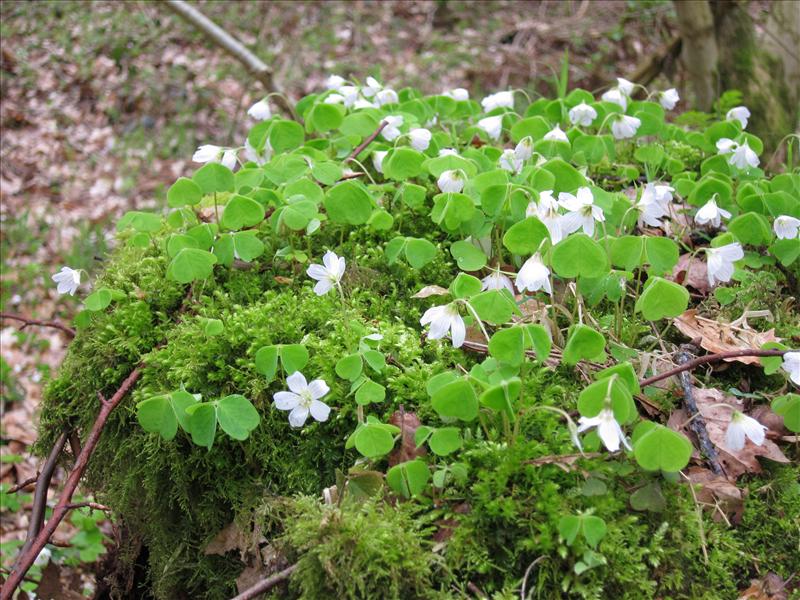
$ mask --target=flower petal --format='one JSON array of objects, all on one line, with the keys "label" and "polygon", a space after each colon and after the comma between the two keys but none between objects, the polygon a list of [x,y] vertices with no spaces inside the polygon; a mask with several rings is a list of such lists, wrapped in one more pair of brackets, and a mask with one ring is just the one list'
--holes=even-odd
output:
[{"label": "flower petal", "polygon": [[280,410],[292,410],[300,403],[301,399],[298,395],[292,392],[282,391],[274,394],[273,399],[276,407]]},{"label": "flower petal", "polygon": [[301,372],[297,371],[288,376],[286,381],[289,388],[292,392],[299,394],[307,390],[308,388],[307,380]]},{"label": "flower petal", "polygon": [[318,400],[314,400],[310,405],[310,412],[313,418],[319,422],[323,422],[327,420],[329,416],[331,410],[329,406],[322,402]]},{"label": "flower petal", "polygon": [[330,388],[325,381],[321,379],[311,381],[308,385],[308,390],[314,400],[318,400],[326,395],[330,392]]}]

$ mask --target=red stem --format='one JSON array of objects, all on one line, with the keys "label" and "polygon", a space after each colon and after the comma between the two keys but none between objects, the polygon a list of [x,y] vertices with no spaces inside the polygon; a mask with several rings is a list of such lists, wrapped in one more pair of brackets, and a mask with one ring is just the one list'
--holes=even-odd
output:
[{"label": "red stem", "polygon": [[347,162],[357,158],[360,153],[375,139],[388,124],[388,122],[384,120],[379,125],[375,131],[371,134],[358,146],[354,149],[344,162]]},{"label": "red stem", "polygon": [[0,591],[0,600],[10,600],[14,592],[24,578],[29,569],[70,509],[72,497],[87,467],[90,458],[99,441],[103,429],[111,413],[120,403],[141,375],[141,367],[136,367],[128,376],[109,400],[101,403],[100,411],[62,491],[51,517],[39,532],[31,545],[19,558],[15,567]]},{"label": "red stem", "polygon": [[0,315],[0,319],[7,319],[19,321],[24,323],[23,328],[32,325],[54,328],[62,331],[71,337],[75,337],[76,333],[74,329],[55,320],[44,320],[34,319],[11,313],[2,312]]},{"label": "red stem", "polygon": [[762,357],[781,356],[792,350],[777,350],[773,349],[769,350],[759,349],[744,349],[730,351],[698,357],[670,370],[639,381],[640,387],[644,387],[678,374],[684,371],[693,369],[703,364],[718,362],[730,358],[750,356]]}]

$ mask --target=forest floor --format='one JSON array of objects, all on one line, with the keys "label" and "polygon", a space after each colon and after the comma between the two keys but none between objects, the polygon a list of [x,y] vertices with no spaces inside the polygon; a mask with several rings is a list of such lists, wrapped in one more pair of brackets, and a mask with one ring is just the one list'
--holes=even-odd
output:
[{"label": "forest floor", "polygon": [[[50,278],[63,264],[93,273],[102,268],[104,253],[113,243],[113,224],[126,210],[161,208],[170,182],[194,169],[189,157],[199,143],[238,144],[248,129],[246,108],[265,94],[237,63],[202,39],[199,34],[157,3],[8,2],[0,7],[2,67],[0,122],[2,127],[1,178],[2,310],[37,318],[69,321],[77,310],[77,299],[58,296]],[[402,2],[246,3],[200,2],[192,3],[240,39],[273,67],[276,87],[295,99],[321,87],[330,72],[362,79],[371,74],[391,87],[416,86],[427,92],[466,86],[474,96],[501,89],[521,88],[532,94],[548,92],[568,48],[570,85],[594,91],[636,70],[636,66],[672,39],[675,29],[671,4],[617,1],[587,2]],[[37,474],[38,461],[27,456],[26,448],[34,442],[41,386],[61,362],[68,339],[59,331],[32,327],[20,331],[14,322],[5,319],[0,335],[2,382],[2,460],[0,476],[5,489]],[[24,537],[30,494],[23,494],[17,511],[4,502],[2,525],[4,545]],[[661,76],[673,86],[683,88],[676,64]],[[55,540],[69,545],[80,528],[64,527]]]}]

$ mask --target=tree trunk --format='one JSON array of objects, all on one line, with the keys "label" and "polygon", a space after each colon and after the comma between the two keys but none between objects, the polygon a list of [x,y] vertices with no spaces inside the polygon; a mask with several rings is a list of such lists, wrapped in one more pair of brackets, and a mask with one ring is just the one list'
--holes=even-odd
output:
[{"label": "tree trunk", "polygon": [[682,41],[682,60],[689,76],[695,107],[700,110],[709,111],[717,95],[716,76],[718,57],[717,44],[714,28],[714,18],[708,0],[675,0],[674,5],[678,20],[678,25]]}]

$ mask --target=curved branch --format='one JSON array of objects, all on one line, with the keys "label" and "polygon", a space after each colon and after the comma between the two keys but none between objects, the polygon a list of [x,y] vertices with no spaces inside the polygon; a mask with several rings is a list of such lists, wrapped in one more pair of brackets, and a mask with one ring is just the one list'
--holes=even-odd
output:
[{"label": "curved branch", "polygon": [[52,320],[42,320],[29,318],[18,314],[2,312],[0,314],[0,319],[6,319],[15,320],[24,323],[23,328],[32,325],[54,328],[62,331],[71,337],[75,337],[76,333],[76,330],[58,321]]},{"label": "curved branch", "polygon": [[729,358],[733,358],[749,356],[762,357],[769,357],[782,356],[791,350],[743,349],[719,353],[696,358],[688,361],[679,366],[662,373],[639,381],[640,387],[644,387],[678,374],[684,371],[690,370],[704,364],[718,362]]},{"label": "curved branch", "polygon": [[358,146],[357,146],[345,160],[344,162],[348,162],[353,160],[357,158],[365,149],[381,132],[388,124],[388,121],[383,120],[379,125],[376,130],[372,133]]},{"label": "curved branch", "polygon": [[289,578],[296,569],[298,565],[296,563],[291,565],[282,571],[271,576],[257,583],[240,594],[230,600],[250,600],[269,590],[283,581]]}]

